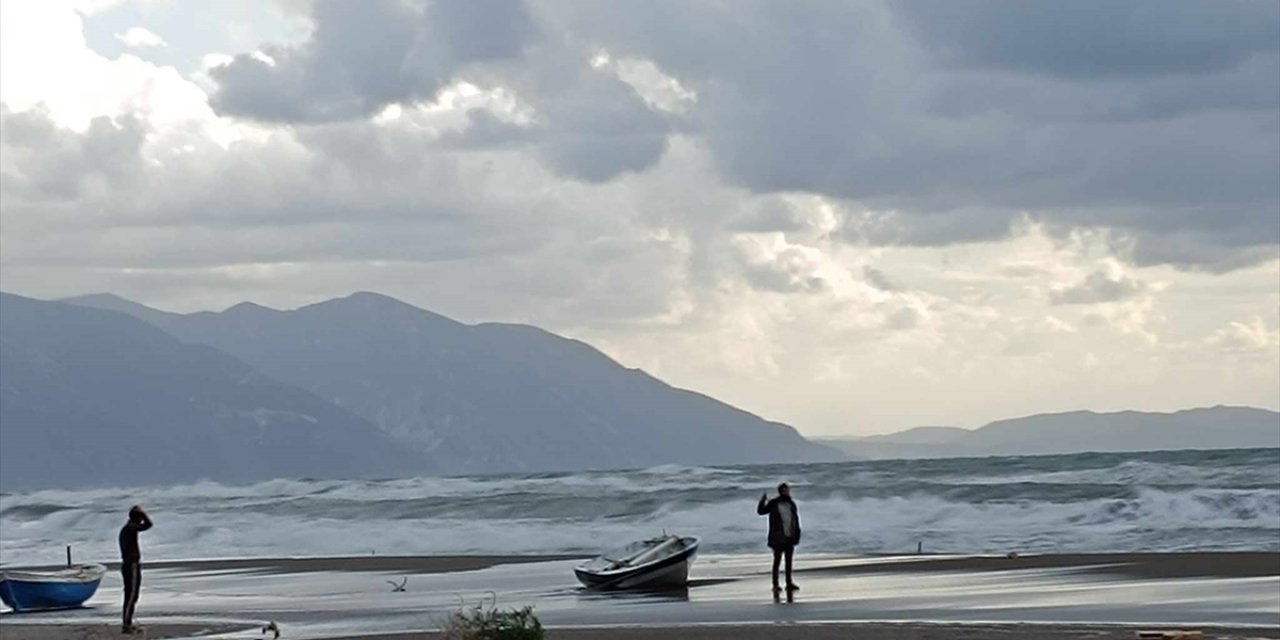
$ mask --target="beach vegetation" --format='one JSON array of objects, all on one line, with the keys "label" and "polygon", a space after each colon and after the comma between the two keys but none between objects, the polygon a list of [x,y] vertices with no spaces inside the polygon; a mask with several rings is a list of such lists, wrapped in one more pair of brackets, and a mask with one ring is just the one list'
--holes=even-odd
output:
[{"label": "beach vegetation", "polygon": [[484,601],[473,606],[463,606],[447,615],[441,626],[444,640],[543,640],[546,636],[544,630],[531,605],[518,609],[503,610],[496,607],[496,596],[487,607]]}]

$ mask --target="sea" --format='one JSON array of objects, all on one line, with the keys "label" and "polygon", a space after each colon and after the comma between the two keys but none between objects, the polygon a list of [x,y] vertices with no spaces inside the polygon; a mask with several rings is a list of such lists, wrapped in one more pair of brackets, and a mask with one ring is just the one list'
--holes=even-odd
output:
[{"label": "sea", "polygon": [[756,554],[764,551],[766,521],[754,511],[761,494],[775,495],[778,482],[789,482],[802,519],[801,553],[1012,553],[1228,551],[1280,551],[1280,448],[842,462],[838,463],[700,467],[664,466],[633,470],[367,480],[279,479],[247,485],[205,481],[182,485],[0,493],[0,564],[60,564],[69,544],[77,561],[110,561],[118,558],[116,535],[131,504],[144,504],[156,525],[142,537],[145,560],[247,557],[450,554],[593,554],[639,539],[665,533],[700,536],[704,554]]}]

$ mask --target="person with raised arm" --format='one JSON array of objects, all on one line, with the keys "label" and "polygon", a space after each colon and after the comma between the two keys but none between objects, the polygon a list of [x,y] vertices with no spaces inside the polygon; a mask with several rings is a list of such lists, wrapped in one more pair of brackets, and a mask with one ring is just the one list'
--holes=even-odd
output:
[{"label": "person with raised arm", "polygon": [[140,505],[135,505],[129,511],[128,520],[121,529],[119,535],[119,543],[121,554],[121,572],[124,585],[124,599],[122,617],[122,632],[126,634],[140,633],[142,629],[132,623],[141,585],[141,556],[138,540],[138,533],[149,529],[154,525]]},{"label": "person with raised arm", "polygon": [[785,556],[785,574],[787,591],[792,592],[799,589],[792,579],[792,566],[794,547],[799,544],[801,534],[798,510],[790,495],[789,485],[785,482],[778,485],[778,496],[770,500],[767,493],[763,494],[758,504],[757,511],[758,515],[769,515],[768,546],[773,550],[772,577],[773,590],[776,594],[782,591],[779,585],[779,564]]}]

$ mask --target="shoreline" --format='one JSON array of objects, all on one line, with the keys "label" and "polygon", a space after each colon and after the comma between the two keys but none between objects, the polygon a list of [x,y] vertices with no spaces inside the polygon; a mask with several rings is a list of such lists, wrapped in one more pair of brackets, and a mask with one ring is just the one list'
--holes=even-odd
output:
[{"label": "shoreline", "polygon": [[[797,556],[796,579],[803,587],[794,600],[774,601],[768,589],[769,558],[763,554],[701,557],[694,565],[689,586],[672,592],[586,592],[575,583],[571,569],[581,555],[377,556],[180,560],[146,563],[139,619],[150,638],[256,638],[264,621],[277,620],[289,639],[419,640],[442,637],[429,629],[462,603],[483,602],[491,593],[503,610],[533,605],[551,640],[654,640],[671,637],[713,640],[815,639],[924,640],[1134,638],[1137,630],[1199,629],[1206,638],[1280,640],[1280,552],[1186,552],[1178,553],[1053,554],[1018,556]],[[87,608],[62,612],[0,615],[0,635],[6,640],[99,639],[119,637],[119,579],[111,574]],[[406,576],[408,591],[391,588]]]},{"label": "shoreline", "polygon": [[[143,567],[149,569],[173,569],[193,571],[214,571],[247,570],[277,573],[284,573],[390,571],[414,574],[448,573],[479,570],[501,565],[520,564],[585,559],[583,555],[442,555],[420,556],[324,556],[285,558],[235,558],[202,560],[198,559],[144,562]],[[109,567],[116,568],[119,564],[113,563]]]},{"label": "shoreline", "polygon": [[[871,555],[797,554],[797,559],[819,564],[815,566],[797,566],[796,574],[848,574],[966,572],[980,573],[1034,569],[1072,569],[1147,578],[1176,578],[1209,577],[1236,578],[1280,576],[1280,551],[1187,551],[1183,552],[1140,552],[1029,554],[1011,557],[999,555],[929,554],[877,554]],[[595,556],[587,554],[535,554],[531,555],[475,554],[471,555],[431,555],[256,557],[143,561],[143,570],[212,571],[248,571],[266,573],[357,572],[392,572],[412,574],[426,574],[474,571],[505,565],[584,560]],[[25,570],[60,570],[63,565],[21,566]],[[721,557],[764,558],[767,552],[754,554],[735,554]],[[112,571],[118,570],[119,562],[101,563]],[[20,568],[0,564],[0,570]]]}]

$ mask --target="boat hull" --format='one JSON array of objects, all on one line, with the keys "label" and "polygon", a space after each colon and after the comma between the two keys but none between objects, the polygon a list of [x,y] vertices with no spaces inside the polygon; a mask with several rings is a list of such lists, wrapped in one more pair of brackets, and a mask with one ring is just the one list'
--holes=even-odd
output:
[{"label": "boat hull", "polygon": [[583,567],[574,568],[578,579],[585,587],[595,590],[654,589],[683,587],[687,585],[689,568],[697,554],[697,540],[678,552],[652,562],[620,570],[598,571]]},{"label": "boat hull", "polygon": [[79,607],[96,593],[106,569],[100,565],[87,565],[74,570],[44,573],[34,572],[0,572],[0,598],[6,606],[17,612],[65,609]]}]

